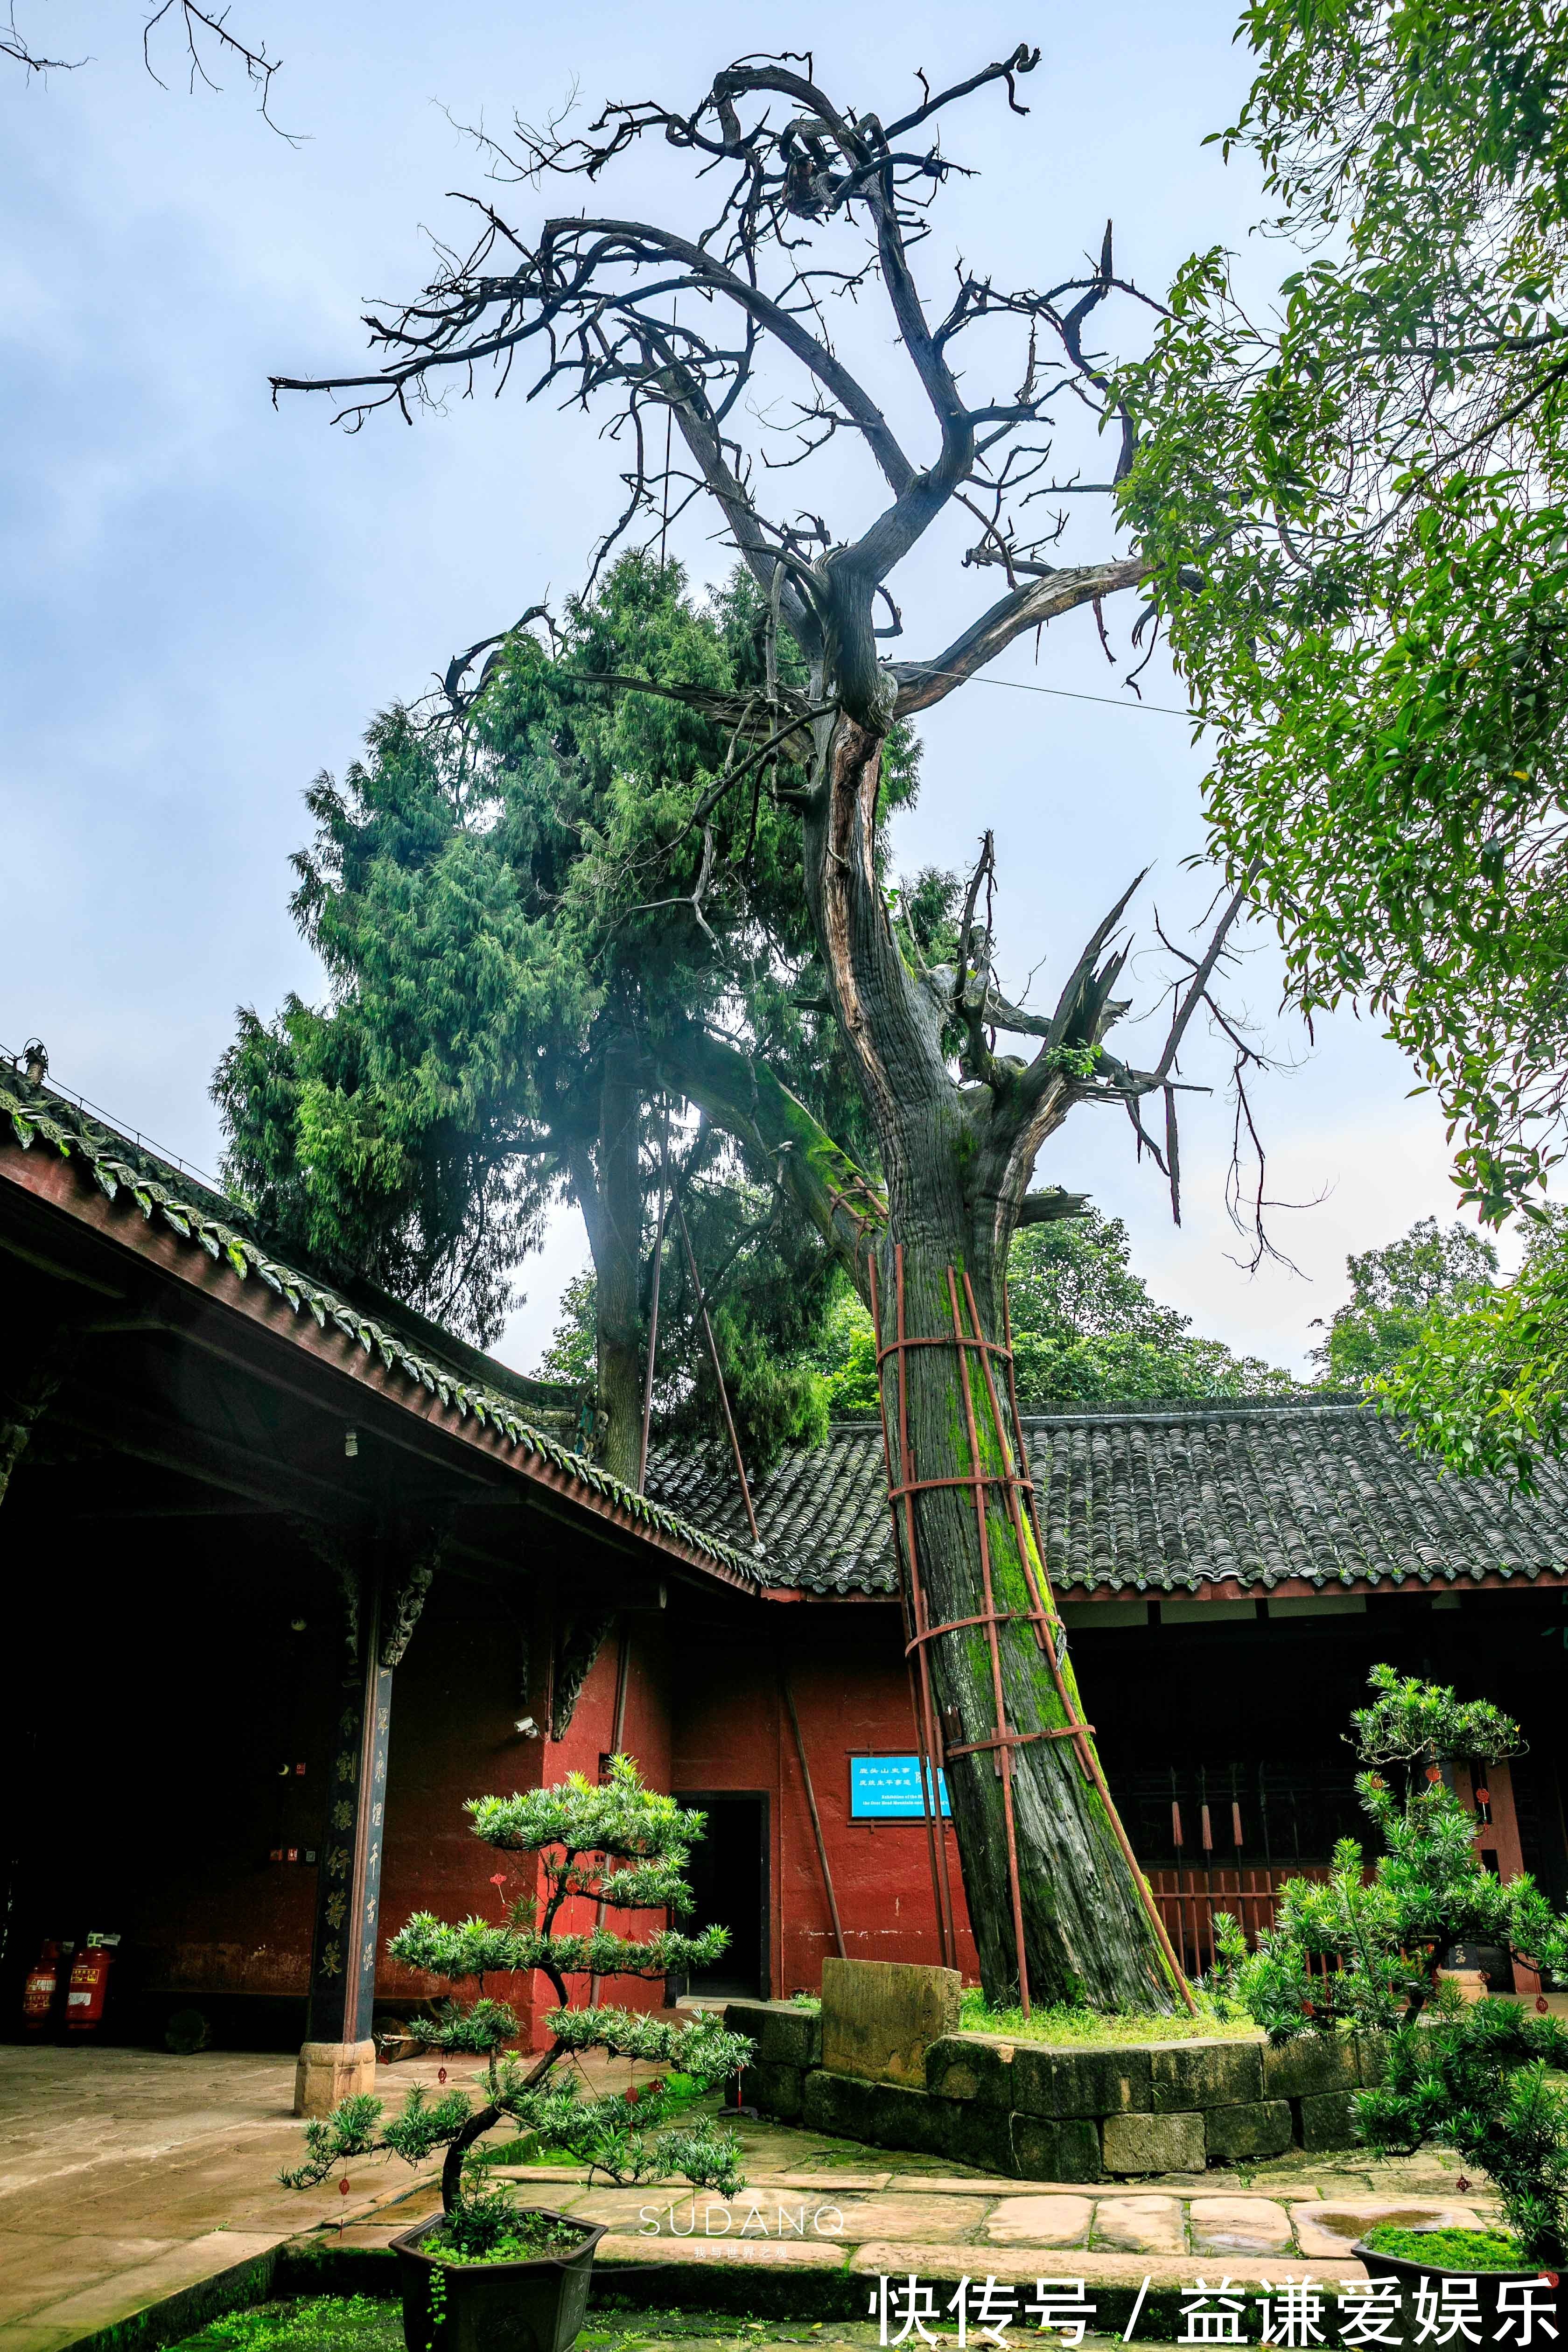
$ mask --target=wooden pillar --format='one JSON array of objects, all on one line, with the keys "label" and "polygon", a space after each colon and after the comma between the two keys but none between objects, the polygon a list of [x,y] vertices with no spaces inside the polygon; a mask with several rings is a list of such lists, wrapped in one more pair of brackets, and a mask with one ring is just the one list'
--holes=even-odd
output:
[{"label": "wooden pillar", "polygon": [[433,1575],[434,1551],[428,1543],[406,1557],[402,1576],[396,1576],[386,1545],[367,1546],[363,1567],[343,1576],[349,1616],[351,1668],[339,1693],[328,1779],[327,1811],[318,1850],[318,1888],[306,2037],[297,2065],[294,2112],[306,2116],[325,2116],[347,2095],[373,2089],[375,2059],[372,2028],[379,1930],[379,1907],[393,1680]]},{"label": "wooden pillar", "polygon": [[[1524,1862],[1513,1792],[1511,1768],[1508,1762],[1502,1761],[1473,1769],[1472,1780],[1479,1776],[1489,1793],[1490,1821],[1478,1825],[1477,1852],[1505,1883],[1523,1874]],[[1540,1975],[1518,1960],[1513,1965],[1514,1989],[1518,1994],[1534,1996],[1542,1990]],[[1480,1810],[1472,1790],[1465,1791],[1479,1816]]]}]

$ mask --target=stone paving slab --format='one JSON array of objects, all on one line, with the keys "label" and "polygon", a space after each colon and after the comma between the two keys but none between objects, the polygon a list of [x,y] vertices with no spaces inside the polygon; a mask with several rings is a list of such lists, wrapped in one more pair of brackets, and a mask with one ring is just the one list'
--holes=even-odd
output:
[{"label": "stone paving slab", "polygon": [[116,2271],[129,2271],[148,2263],[168,2251],[174,2241],[153,2239],[96,2239],[89,2236],[62,2236],[46,2239],[0,2233],[0,2325],[26,2316],[49,2302],[68,2295]]},{"label": "stone paving slab", "polygon": [[[283,2190],[275,2174],[300,2153],[300,2127],[292,2116],[293,2060],[275,2053],[202,2053],[190,2059],[152,2052],[47,2047],[6,2051],[0,2073],[0,2352],[53,2352],[225,2273],[326,2221],[358,2222],[418,2191],[419,2175],[401,2166],[351,2167],[352,2194],[343,2198],[335,2181],[303,2194]],[[434,2062],[395,2069],[385,2089],[395,2105],[416,2081],[436,2081]]]},{"label": "stone paving slab", "polygon": [[7,2326],[0,2335],[6,2352],[45,2352],[40,2339],[70,2344],[229,2272],[242,2270],[282,2242],[279,2235],[216,2231],[169,2249],[150,2263],[113,2273],[75,2293],[48,2303],[36,2317]]},{"label": "stone paving slab", "polygon": [[1063,2194],[1078,2196],[1095,2193],[1092,2185],[1084,2183],[1033,2180],[1013,2177],[926,2175],[916,2173],[894,2173],[887,2185],[895,2190],[994,2198],[1030,2195]]},{"label": "stone paving slab", "polygon": [[848,2242],[895,2235],[927,2237],[934,2241],[965,2239],[978,2233],[986,2209],[984,2200],[914,2195],[822,2196],[761,2183],[728,2199],[714,2193],[620,2189],[578,2192],[565,2208],[576,2218],[605,2223],[619,2231],[637,2230],[646,2241],[775,2240],[785,2242]]},{"label": "stone paving slab", "polygon": [[1097,2202],[1091,2219],[1094,2246],[1101,2250],[1161,2254],[1181,2254],[1186,2251],[1185,2225],[1181,2201],[1171,2194],[1142,2193],[1104,2197]]},{"label": "stone paving slab", "polygon": [[[920,2176],[898,2177],[887,2172],[833,2171],[829,2172],[784,2171],[775,2172],[760,2168],[748,2170],[748,2179],[753,2187],[778,2186],[826,2192],[905,2190],[936,2194],[952,2185]],[[976,2183],[971,2193],[982,2193]]]},{"label": "stone paving slab", "polygon": [[1082,2277],[1091,2288],[1095,2283],[1135,2286],[1148,2277],[1152,2286],[1190,2286],[1201,2273],[1213,2284],[1222,2273],[1235,2284],[1251,2286],[1304,2280],[1363,2280],[1366,2274],[1358,2261],[1240,2261],[1196,2263],[1189,2257],[1159,2257],[1076,2250],[1065,2257],[1058,2252],[1044,2268],[1037,2249],[987,2248],[984,2266],[967,2262],[952,2245],[872,2242],[856,2248],[848,2266],[854,2273],[957,2281],[961,2276],[982,2277],[988,2273],[1004,2283],[1034,2282],[1038,2275]]},{"label": "stone paving slab", "polygon": [[1291,2216],[1281,2204],[1260,2198],[1200,2196],[1190,2200],[1187,2212],[1194,2253],[1236,2253],[1264,2256],[1294,2252]]},{"label": "stone paving slab", "polygon": [[738,2242],[731,2240],[651,2240],[646,2236],[611,2233],[600,2241],[595,2262],[647,2270],[650,2267],[650,2246],[658,2244],[657,2270],[683,2269],[700,2264],[731,2269],[748,2266],[773,2269],[837,2272],[845,2268],[847,2249],[843,2247],[758,2239]]},{"label": "stone paving slab", "polygon": [[1046,2193],[1002,2199],[992,2210],[985,2223],[988,2244],[1023,2243],[1045,2250],[1086,2242],[1094,2215],[1094,2200],[1083,2195]]}]

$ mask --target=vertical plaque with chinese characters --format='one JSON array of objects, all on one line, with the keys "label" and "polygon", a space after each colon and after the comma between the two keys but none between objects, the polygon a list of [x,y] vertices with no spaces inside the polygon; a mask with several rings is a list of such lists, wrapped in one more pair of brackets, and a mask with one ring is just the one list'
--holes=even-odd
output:
[{"label": "vertical plaque with chinese characters", "polygon": [[369,1576],[360,1614],[360,1652],[357,1679],[346,1682],[338,1694],[318,1874],[318,1893],[307,2038],[314,2042],[353,2042],[369,2038],[374,2004],[379,1915],[379,1895],[393,1672],[381,1663],[379,1589]]}]

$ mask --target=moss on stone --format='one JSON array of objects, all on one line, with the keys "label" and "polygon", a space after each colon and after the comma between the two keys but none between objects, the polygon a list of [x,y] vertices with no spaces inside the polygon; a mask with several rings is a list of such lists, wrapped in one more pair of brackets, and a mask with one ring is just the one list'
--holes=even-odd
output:
[{"label": "moss on stone", "polygon": [[1363,2242],[1374,2252],[1428,2266],[1433,2270],[1468,2274],[1482,2272],[1522,2272],[1531,2269],[1515,2240],[1489,2230],[1453,2228],[1432,2230],[1412,2230],[1384,2223],[1369,2230]]},{"label": "moss on stone", "polygon": [[1063,2046],[1125,2046],[1202,2039],[1262,2041],[1261,2032],[1247,2019],[1235,2020],[1202,2009],[1197,2016],[1183,2013],[1165,2016],[1099,2012],[1089,2009],[1057,2006],[1036,2008],[1026,2021],[1021,2009],[992,2010],[977,1990],[964,1993],[961,2012],[962,2031]]}]

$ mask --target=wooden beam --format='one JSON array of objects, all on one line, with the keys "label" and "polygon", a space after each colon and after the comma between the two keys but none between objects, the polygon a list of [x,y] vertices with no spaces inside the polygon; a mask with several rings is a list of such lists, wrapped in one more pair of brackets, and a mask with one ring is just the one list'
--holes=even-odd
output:
[{"label": "wooden beam", "polygon": [[116,1396],[105,1398],[76,1384],[51,1410],[51,1422],[89,1436],[106,1450],[189,1478],[196,1483],[258,1503],[267,1509],[341,1521],[355,1517],[357,1506],[341,1488],[290,1462],[267,1460],[237,1444],[222,1442],[184,1422],[174,1423]]}]

